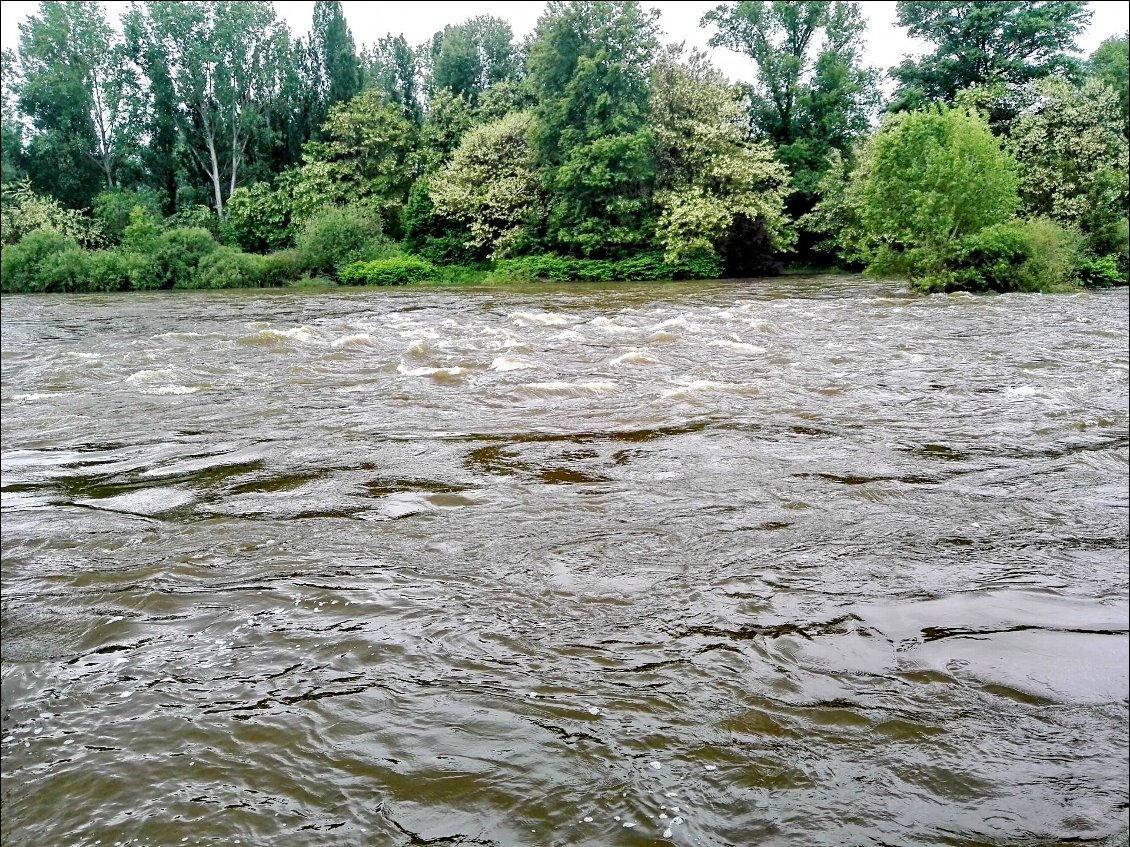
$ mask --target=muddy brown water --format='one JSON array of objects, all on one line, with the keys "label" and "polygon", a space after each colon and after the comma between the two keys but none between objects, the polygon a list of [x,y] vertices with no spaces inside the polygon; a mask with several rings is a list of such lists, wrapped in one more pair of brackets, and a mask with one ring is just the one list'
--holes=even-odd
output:
[{"label": "muddy brown water", "polygon": [[896,284],[828,277],[696,284],[4,298],[2,314],[2,839],[4,845],[1027,845],[1123,842],[1128,823],[1128,290],[1067,296],[915,297]]}]

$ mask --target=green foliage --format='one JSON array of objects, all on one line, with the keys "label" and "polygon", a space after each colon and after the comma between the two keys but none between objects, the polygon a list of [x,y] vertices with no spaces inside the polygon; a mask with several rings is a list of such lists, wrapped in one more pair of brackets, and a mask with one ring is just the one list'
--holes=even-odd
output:
[{"label": "green foliage", "polygon": [[52,253],[44,258],[38,269],[38,278],[42,291],[52,293],[67,293],[84,291],[88,288],[87,284],[88,268],[86,251],[76,245],[61,251]]},{"label": "green foliage", "polygon": [[703,24],[714,24],[718,31],[709,39],[712,46],[721,46],[749,56],[757,67],[756,82],[748,88],[751,124],[756,137],[772,141],[777,146],[792,148],[787,157],[795,176],[820,167],[830,149],[847,150],[852,139],[866,129],[869,115],[878,103],[878,72],[861,67],[859,54],[861,39],[866,25],[858,3],[811,0],[800,2],[756,2],[722,4],[703,17]]},{"label": "green foliage", "polygon": [[305,276],[309,270],[302,254],[297,249],[287,249],[270,253],[262,257],[261,273],[262,285],[267,286],[281,286],[295,284]]},{"label": "green foliage", "polygon": [[94,199],[93,216],[108,243],[116,245],[121,242],[125,229],[131,224],[133,208],[137,207],[150,217],[159,220],[161,216],[161,199],[155,191],[146,187],[140,187],[129,190],[116,188],[102,191]]},{"label": "green foliage", "polygon": [[392,258],[355,262],[344,267],[339,273],[340,280],[345,284],[384,285],[399,285],[418,284],[435,275],[436,267],[431,263],[413,256],[401,256]]},{"label": "green foliage", "polygon": [[869,268],[875,272],[919,276],[932,272],[954,240],[969,236],[988,226],[1008,221],[1017,207],[1015,162],[999,145],[982,119],[958,109],[940,107],[917,113],[890,116],[874,140],[866,182],[858,187],[862,227],[879,249]]},{"label": "green foliage", "polygon": [[115,250],[99,250],[87,253],[85,257],[85,290],[96,292],[112,292],[126,290],[130,287],[131,270],[139,264],[138,257]]},{"label": "green foliage", "polygon": [[151,252],[144,254],[145,263],[131,270],[131,287],[137,289],[163,289],[193,287],[193,279],[200,261],[219,248],[211,233],[203,228],[179,227],[162,233],[158,236]]},{"label": "green foliage", "polygon": [[534,143],[536,160],[551,198],[547,227],[548,240],[565,251],[591,257],[624,255],[650,243],[653,215],[650,197],[655,168],[650,155],[652,136],[647,124],[647,71],[657,48],[657,12],[643,9],[637,2],[550,2],[538,24],[528,58],[528,82],[536,97]]},{"label": "green foliage", "polygon": [[383,101],[379,92],[368,90],[346,103],[335,106],[322,130],[325,140],[310,143],[304,153],[304,162],[295,177],[292,215],[296,221],[305,221],[325,206],[367,204],[379,212],[394,234],[399,223],[399,214],[413,180],[410,160],[416,130],[404,117],[399,108]]},{"label": "green foliage", "polygon": [[421,74],[416,52],[409,46],[402,35],[394,37],[390,35],[378,39],[376,43],[363,57],[365,87],[375,89],[383,99],[399,108],[403,116],[414,126],[420,126],[422,115],[418,80]]},{"label": "green foliage", "polygon": [[1094,79],[1079,89],[1062,80],[1049,78],[1033,86],[1033,105],[1011,128],[1009,143],[1019,162],[1019,190],[1025,214],[1042,215],[1083,232],[1090,240],[1092,248],[1099,253],[1117,252],[1119,248],[1117,233],[1120,222],[1125,219],[1128,206],[1127,174],[1130,158],[1116,92]]},{"label": "green foliage", "polygon": [[917,281],[918,287],[926,291],[942,290],[947,291],[1004,292],[1063,291],[1077,287],[1081,254],[1081,241],[1078,236],[1048,220],[1039,219],[1030,221],[1015,220],[988,226],[957,241],[944,258],[944,268]]},{"label": "green foliage", "polygon": [[212,207],[222,218],[227,200],[238,181],[254,136],[267,130],[267,112],[286,76],[283,65],[290,54],[288,31],[276,18],[272,4],[264,2],[205,2],[188,1],[135,4],[126,16],[124,24],[135,53],[160,73],[162,84],[176,120],[183,147],[210,190]]},{"label": "green foliage", "polygon": [[34,186],[73,207],[88,207],[99,184],[112,189],[117,183],[117,167],[135,132],[131,114],[136,104],[137,83],[133,64],[127,61],[124,45],[106,19],[104,8],[95,2],[42,3],[20,28],[19,71],[21,78],[18,94],[21,111],[30,118],[35,132],[27,148],[28,170]]},{"label": "green foliage", "polygon": [[65,208],[54,198],[35,193],[26,180],[3,186],[0,196],[0,243],[7,245],[16,243],[26,235],[37,230],[50,230],[58,233],[66,238],[87,246],[93,246],[102,242],[103,236],[98,224],[75,210]]},{"label": "green foliage", "polygon": [[286,246],[292,239],[290,216],[290,198],[284,189],[276,190],[266,183],[258,182],[250,186],[237,188],[230,197],[227,208],[227,230],[238,246],[245,251],[261,253]]},{"label": "green foliage", "polygon": [[41,292],[45,290],[45,282],[41,275],[41,268],[53,256],[78,249],[74,240],[53,229],[38,229],[27,234],[18,243],[5,247],[0,253],[0,287],[5,292]]},{"label": "green foliage", "polygon": [[675,279],[702,279],[717,278],[722,270],[718,255],[706,252],[690,255],[675,263],[665,262],[662,253],[653,251],[617,261],[609,260],[580,259],[549,254],[497,261],[489,280],[497,282],[530,282],[538,280],[600,282],[625,281],[663,281]]},{"label": "green foliage", "polygon": [[253,254],[241,252],[228,247],[221,246],[200,258],[195,274],[190,279],[179,282],[177,287],[186,287],[212,289],[242,288],[257,287],[264,283],[264,273],[265,257]]},{"label": "green foliage", "polygon": [[1091,77],[1111,89],[1117,97],[1120,109],[1122,130],[1125,135],[1130,136],[1130,52],[1130,36],[1125,34],[1105,40],[1090,57],[1088,67]]},{"label": "green foliage", "polygon": [[1107,256],[1096,257],[1083,257],[1079,262],[1077,270],[1079,278],[1083,285],[1089,288],[1104,288],[1118,286],[1125,286],[1129,284],[1125,265],[1121,266],[1114,256]]},{"label": "green foliage", "polygon": [[164,220],[163,225],[166,229],[185,228],[206,229],[214,238],[219,239],[221,230],[221,222],[212,209],[205,205],[199,204],[185,204],[175,213]]},{"label": "green foliage", "polygon": [[913,108],[933,100],[953,101],[959,91],[973,86],[1000,83],[1015,85],[1049,76],[1077,72],[1078,62],[1067,54],[1075,50],[1075,39],[1092,19],[1086,2],[1055,0],[1048,2],[976,2],[969,0],[898,2],[898,24],[908,29],[910,36],[934,43],[935,51],[918,59],[907,59],[891,73],[900,84],[896,94],[896,107]]},{"label": "green foliage", "polygon": [[519,112],[510,114],[496,122],[476,127],[465,136],[449,164],[430,181],[429,194],[436,214],[451,218],[469,228],[468,246],[494,257],[510,256],[531,240],[530,230],[539,226],[546,213],[545,200],[541,192],[529,136],[535,120],[530,112]]},{"label": "green foliage", "polygon": [[352,99],[361,89],[361,69],[352,35],[345,21],[341,3],[333,0],[316,0],[314,5],[310,41],[310,48],[316,59],[316,66],[321,72],[318,89],[324,93],[326,106]]},{"label": "green foliage", "polygon": [[653,69],[650,109],[656,167],[656,203],[660,212],[655,238],[664,246],[668,261],[675,262],[684,255],[719,251],[728,241],[737,217],[761,221],[767,236],[767,253],[789,248],[794,236],[783,210],[789,175],[765,143],[748,143],[741,127],[742,107],[722,75],[709,66],[702,54],[693,54],[685,65],[678,49],[665,54]]},{"label": "green foliage", "polygon": [[120,242],[124,250],[140,253],[149,253],[155,250],[162,231],[162,227],[157,218],[140,206],[134,206],[129,212],[129,222],[122,232]]},{"label": "green foliage", "polygon": [[423,176],[412,187],[404,212],[405,246],[409,252],[417,254],[434,263],[448,265],[470,262],[476,259],[475,251],[469,245],[472,236],[466,226],[437,212],[430,196],[431,177]]},{"label": "green foliage", "polygon": [[334,274],[338,269],[354,262],[385,257],[396,249],[382,234],[379,218],[370,209],[365,207],[328,207],[310,218],[296,236],[295,244],[308,270],[322,274]]},{"label": "green foliage", "polygon": [[502,19],[489,16],[479,16],[459,25],[446,27],[435,35],[431,44],[431,66],[430,89],[435,90],[447,90],[453,95],[462,97],[473,106],[478,104],[480,96],[493,85],[517,76],[519,69],[520,56],[512,41],[511,27]]}]

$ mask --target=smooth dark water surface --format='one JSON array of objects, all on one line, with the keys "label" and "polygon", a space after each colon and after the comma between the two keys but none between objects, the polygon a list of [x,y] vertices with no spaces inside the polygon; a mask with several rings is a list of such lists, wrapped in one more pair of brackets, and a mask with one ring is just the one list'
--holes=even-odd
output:
[{"label": "smooth dark water surface", "polygon": [[3,845],[1030,845],[1122,842],[1128,823],[1128,290],[1064,296],[912,297],[895,285],[829,277],[772,281],[525,289],[295,292],[4,298],[2,312],[2,834]]}]

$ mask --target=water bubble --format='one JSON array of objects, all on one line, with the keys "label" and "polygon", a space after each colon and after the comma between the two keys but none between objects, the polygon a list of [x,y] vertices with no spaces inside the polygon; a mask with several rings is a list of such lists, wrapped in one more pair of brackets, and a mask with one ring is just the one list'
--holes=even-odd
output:
[{"label": "water bubble", "polygon": [[593,706],[588,708],[588,712],[593,715],[599,715],[602,710],[598,707]]},{"label": "water bubble", "polygon": [[592,816],[587,816],[583,818],[583,822],[588,823],[592,822],[594,820]]},{"label": "water bubble", "polygon": [[632,828],[636,826],[635,822],[631,821],[625,821],[622,825],[623,828]]},{"label": "water bubble", "polygon": [[706,765],[705,768],[706,771],[715,771],[718,767],[714,765]]},{"label": "water bubble", "polygon": [[653,761],[648,765],[653,769],[658,770],[662,768],[662,764],[658,761]]}]

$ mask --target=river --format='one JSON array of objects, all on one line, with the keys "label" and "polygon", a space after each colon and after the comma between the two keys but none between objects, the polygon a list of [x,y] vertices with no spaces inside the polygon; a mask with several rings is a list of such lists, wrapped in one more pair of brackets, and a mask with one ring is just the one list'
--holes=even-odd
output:
[{"label": "river", "polygon": [[4,297],[2,315],[2,840],[4,845],[924,845],[1124,843],[1128,820],[1128,290],[1061,296],[913,296],[895,283],[824,277],[681,284]]}]

